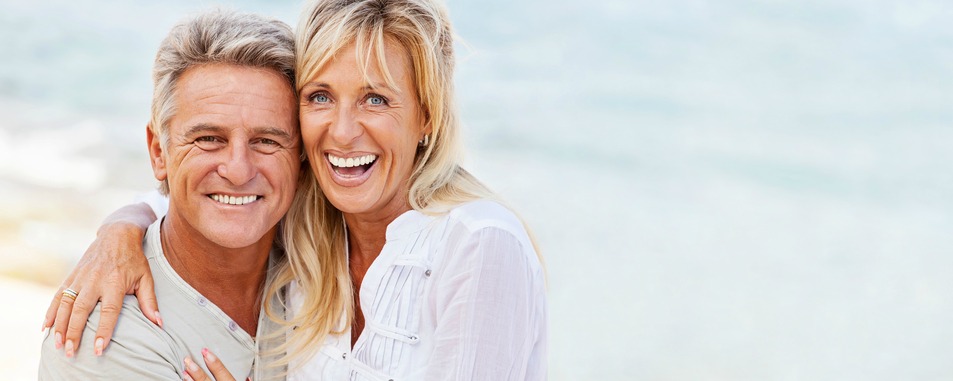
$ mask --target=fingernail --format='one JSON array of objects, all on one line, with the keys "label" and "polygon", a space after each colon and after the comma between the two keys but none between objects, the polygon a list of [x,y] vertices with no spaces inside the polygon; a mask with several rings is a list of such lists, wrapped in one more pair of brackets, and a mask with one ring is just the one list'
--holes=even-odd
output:
[{"label": "fingernail", "polygon": [[55,334],[55,349],[61,349],[63,345],[62,341],[62,337],[61,333],[57,332]]},{"label": "fingernail", "polygon": [[103,352],[104,346],[104,341],[102,337],[96,339],[95,344],[95,352],[96,356],[101,356]]},{"label": "fingernail", "polygon": [[163,322],[160,314],[159,311],[155,311],[154,314],[158,324],[160,328],[163,326]]},{"label": "fingernail", "polygon": [[216,356],[210,351],[206,348],[203,348],[202,353],[205,359],[210,362],[215,362],[218,360]]},{"label": "fingernail", "polygon": [[185,358],[186,365],[187,369],[191,372],[199,371],[199,366],[195,363],[189,358]]},{"label": "fingernail", "polygon": [[73,357],[74,353],[74,347],[73,340],[67,340],[65,346],[66,357]]}]

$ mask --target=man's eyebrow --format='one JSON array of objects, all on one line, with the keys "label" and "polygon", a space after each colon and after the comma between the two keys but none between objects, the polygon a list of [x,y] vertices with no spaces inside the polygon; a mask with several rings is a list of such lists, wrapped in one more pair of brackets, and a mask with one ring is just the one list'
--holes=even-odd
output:
[{"label": "man's eyebrow", "polygon": [[[222,127],[204,123],[203,123],[192,126],[187,130],[185,135],[188,136],[204,133],[223,133],[226,129]],[[257,127],[252,130],[254,134],[261,135],[268,135],[292,140],[293,136],[288,132],[283,129],[276,127]]]},{"label": "man's eyebrow", "polygon": [[275,136],[291,140],[293,139],[292,135],[283,129],[275,127],[258,127],[253,130],[255,134],[264,135],[268,135]]},{"label": "man's eyebrow", "polygon": [[210,132],[216,133],[220,133],[224,130],[222,127],[205,123],[201,123],[190,127],[187,129],[185,135],[188,136],[201,133]]}]

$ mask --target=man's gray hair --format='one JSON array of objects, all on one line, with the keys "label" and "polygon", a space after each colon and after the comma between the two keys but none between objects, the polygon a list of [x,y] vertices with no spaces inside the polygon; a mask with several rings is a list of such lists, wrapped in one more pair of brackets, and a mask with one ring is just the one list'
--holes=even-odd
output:
[{"label": "man's gray hair", "polygon": [[[274,70],[287,79],[291,90],[295,91],[295,66],[294,38],[291,28],[284,22],[256,15],[219,9],[213,9],[187,19],[174,26],[159,47],[153,67],[154,89],[149,127],[165,149],[168,145],[169,138],[167,131],[169,122],[176,111],[174,97],[178,80],[187,69],[203,64],[220,63],[262,68]],[[159,190],[164,194],[168,194],[168,184],[165,180]]]}]

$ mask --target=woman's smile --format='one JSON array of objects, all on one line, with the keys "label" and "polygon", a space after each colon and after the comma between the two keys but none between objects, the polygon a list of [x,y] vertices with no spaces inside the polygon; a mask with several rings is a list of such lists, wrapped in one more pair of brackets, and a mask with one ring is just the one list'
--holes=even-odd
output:
[{"label": "woman's smile", "polygon": [[379,156],[374,154],[342,155],[336,155],[332,153],[326,153],[325,158],[331,173],[333,174],[332,179],[339,185],[349,187],[357,186],[362,184],[369,178],[376,163]]},{"label": "woman's smile", "polygon": [[346,177],[354,177],[359,176],[371,168],[377,159],[377,155],[371,154],[354,157],[341,157],[328,153],[327,157],[332,166],[334,171],[339,175]]}]

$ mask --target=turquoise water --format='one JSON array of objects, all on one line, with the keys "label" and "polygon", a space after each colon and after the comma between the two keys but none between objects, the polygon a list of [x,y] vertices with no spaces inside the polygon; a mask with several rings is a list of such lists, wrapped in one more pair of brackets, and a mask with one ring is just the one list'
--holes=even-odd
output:
[{"label": "turquoise water", "polygon": [[[515,205],[535,230],[545,251],[551,291],[551,366],[553,379],[727,379],[736,380],[797,379],[878,380],[951,378],[953,291],[953,200],[953,5],[927,1],[675,1],[662,3],[639,1],[510,1],[449,2],[452,16],[467,46],[461,46],[457,85],[466,128],[470,167]],[[0,15],[0,114],[0,183],[90,192],[119,189],[132,193],[152,186],[141,138],[150,94],[149,69],[156,44],[177,18],[200,7],[184,1],[152,6],[105,1],[63,2],[3,3]],[[233,5],[295,22],[299,3],[244,2]]]}]

